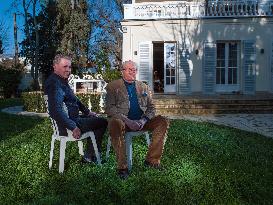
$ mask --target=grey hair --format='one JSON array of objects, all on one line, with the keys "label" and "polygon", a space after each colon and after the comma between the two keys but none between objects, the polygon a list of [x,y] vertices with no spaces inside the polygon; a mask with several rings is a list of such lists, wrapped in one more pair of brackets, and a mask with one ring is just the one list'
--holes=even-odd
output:
[{"label": "grey hair", "polygon": [[60,63],[61,59],[63,59],[70,60],[71,62],[72,58],[70,56],[62,54],[58,54],[54,57],[53,61],[53,65],[58,64]]},{"label": "grey hair", "polygon": [[134,61],[130,60],[128,61],[124,61],[122,64],[121,70],[124,70],[126,65],[129,64],[133,64],[136,69],[137,69],[137,65]]}]

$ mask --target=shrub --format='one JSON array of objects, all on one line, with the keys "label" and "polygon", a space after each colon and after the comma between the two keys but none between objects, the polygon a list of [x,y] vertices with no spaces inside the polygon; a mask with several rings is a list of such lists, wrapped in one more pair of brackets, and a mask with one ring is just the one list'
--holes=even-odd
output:
[{"label": "shrub", "polygon": [[9,98],[16,95],[18,86],[19,86],[22,77],[23,71],[23,65],[21,64],[14,65],[13,61],[11,60],[6,60],[0,63],[0,89],[3,94],[4,98]]},{"label": "shrub", "polygon": [[90,99],[90,103],[92,107],[92,111],[96,112],[100,112],[100,99],[101,95],[100,94],[90,93],[77,93],[76,95],[80,100],[82,103],[88,107],[89,107],[89,101]]},{"label": "shrub", "polygon": [[21,95],[21,97],[23,101],[24,110],[31,112],[37,112],[42,113],[46,112],[46,108],[45,103],[43,98],[44,94],[43,92],[39,91],[36,91],[32,92],[23,92]]},{"label": "shrub", "polygon": [[102,72],[103,79],[108,83],[114,80],[121,78],[121,72],[118,70],[114,69],[106,68],[104,72]]},{"label": "shrub", "polygon": [[[23,101],[24,109],[24,110],[32,112],[46,112],[46,108],[43,97],[44,95],[44,93],[40,91],[36,91],[34,92],[23,92],[21,96]],[[82,103],[88,107],[89,107],[89,100],[92,107],[92,111],[97,112],[101,111],[100,110],[100,94],[88,93],[77,93],[76,96],[80,99]]]}]

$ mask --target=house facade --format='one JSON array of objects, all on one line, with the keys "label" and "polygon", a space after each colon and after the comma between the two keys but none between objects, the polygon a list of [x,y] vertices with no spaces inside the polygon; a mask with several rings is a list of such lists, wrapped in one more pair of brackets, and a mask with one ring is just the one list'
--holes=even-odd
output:
[{"label": "house facade", "polygon": [[124,19],[121,23],[123,35],[123,61],[132,60],[136,62],[139,70],[137,78],[148,83],[155,93],[183,95],[191,95],[198,93],[216,95],[220,93],[254,95],[260,92],[273,93],[273,0],[224,1],[220,0],[196,1],[133,0],[131,4],[124,4]]}]

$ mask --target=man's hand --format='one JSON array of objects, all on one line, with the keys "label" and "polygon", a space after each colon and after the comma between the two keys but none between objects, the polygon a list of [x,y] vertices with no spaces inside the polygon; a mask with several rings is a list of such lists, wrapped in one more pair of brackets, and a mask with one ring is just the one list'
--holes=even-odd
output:
[{"label": "man's hand", "polygon": [[129,119],[125,121],[125,123],[132,131],[136,131],[140,130],[141,125],[139,124],[137,120],[131,120]]},{"label": "man's hand", "polygon": [[98,117],[98,114],[94,112],[90,111],[88,115],[88,116],[97,117]]},{"label": "man's hand", "polygon": [[79,139],[81,135],[81,130],[77,127],[72,131],[72,135],[75,139]]},{"label": "man's hand", "polygon": [[141,129],[142,129],[145,123],[146,122],[144,122],[140,120],[131,120],[126,117],[127,116],[122,115],[122,119],[127,126],[133,131],[137,131]]},{"label": "man's hand", "polygon": [[137,124],[138,122],[140,126],[139,130],[141,130],[144,126],[146,124],[147,120],[146,118],[142,118],[139,120],[137,120]]}]

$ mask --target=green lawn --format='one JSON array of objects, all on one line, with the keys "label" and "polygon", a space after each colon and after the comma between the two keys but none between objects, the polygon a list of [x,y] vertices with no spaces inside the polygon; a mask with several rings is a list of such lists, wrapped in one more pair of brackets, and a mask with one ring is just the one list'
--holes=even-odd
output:
[{"label": "green lawn", "polygon": [[[0,112],[0,204],[107,204],[208,204],[273,204],[273,140],[260,135],[221,126],[205,123],[200,123],[181,120],[172,120],[162,162],[167,169],[163,172],[146,168],[142,165],[147,149],[144,138],[136,138],[133,144],[133,172],[127,181],[121,181],[116,174],[116,163],[113,150],[109,161],[101,167],[93,165],[81,165],[76,143],[69,143],[67,148],[64,175],[59,175],[58,170],[58,151],[55,152],[52,171],[48,169],[48,165],[51,135],[51,127],[48,119],[9,115]],[[9,105],[17,105],[20,101],[8,101],[0,99],[0,109]],[[104,151],[106,146],[105,138]]]}]

